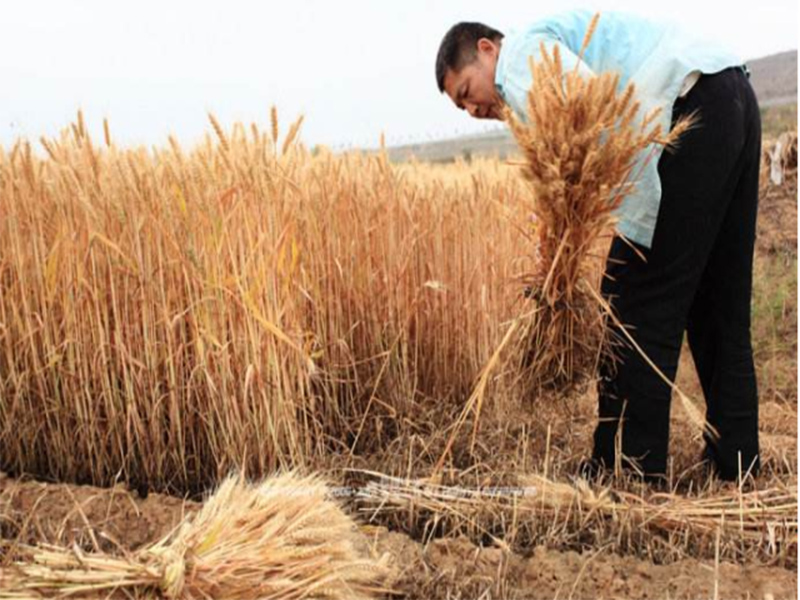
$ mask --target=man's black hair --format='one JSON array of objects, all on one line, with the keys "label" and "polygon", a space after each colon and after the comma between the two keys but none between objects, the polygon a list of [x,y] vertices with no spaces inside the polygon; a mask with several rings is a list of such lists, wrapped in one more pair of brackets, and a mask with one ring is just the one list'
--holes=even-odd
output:
[{"label": "man's black hair", "polygon": [[505,36],[499,31],[479,22],[460,22],[450,28],[443,38],[439,48],[436,63],[436,78],[440,92],[444,92],[444,80],[448,69],[458,72],[464,66],[474,60],[477,54],[477,43],[480,38],[487,38],[497,43]]}]

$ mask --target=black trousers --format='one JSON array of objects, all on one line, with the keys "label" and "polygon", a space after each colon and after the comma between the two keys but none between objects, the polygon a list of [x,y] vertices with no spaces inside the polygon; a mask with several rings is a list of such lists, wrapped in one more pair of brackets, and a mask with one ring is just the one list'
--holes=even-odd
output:
[{"label": "black trousers", "polygon": [[[713,460],[721,477],[735,480],[740,470],[759,471],[758,400],[750,334],[750,309],[761,146],[761,125],[756,97],[743,70],[734,67],[710,76],[702,76],[686,97],[678,99],[673,108],[673,120],[698,110],[700,123],[682,137],[677,152],[664,152],[657,166],[662,184],[662,197],[651,250],[637,245],[645,261],[625,242],[615,238],[610,251],[602,291],[638,344],[671,381],[675,378],[685,330],[701,383],[707,407],[707,419],[720,434],[716,441],[706,437],[706,454]],[[601,366],[599,389],[599,422],[594,435],[594,461],[610,469],[615,463],[615,439],[619,431],[624,464],[633,462],[647,475],[664,474],[667,466],[671,390],[633,349],[626,345],[618,350],[619,364]]]}]

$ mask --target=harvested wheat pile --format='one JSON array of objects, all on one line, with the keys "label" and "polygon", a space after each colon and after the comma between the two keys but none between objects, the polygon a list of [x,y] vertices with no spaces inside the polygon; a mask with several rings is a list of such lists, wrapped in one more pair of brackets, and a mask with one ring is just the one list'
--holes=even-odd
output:
[{"label": "harvested wheat pile", "polygon": [[159,542],[122,557],[52,546],[20,548],[20,556],[0,581],[0,597],[21,597],[39,594],[49,597],[75,597],[117,592],[132,594],[158,593],[167,598],[355,598],[371,598],[383,592],[381,585],[388,573],[385,556],[378,561],[362,556],[356,547],[356,524],[328,496],[327,486],[317,478],[283,474],[253,486],[236,477],[226,479],[200,511]]},{"label": "harvested wheat pile", "polygon": [[772,143],[767,143],[762,152],[762,193],[763,191],[763,183],[767,183],[767,176],[770,183],[780,185],[788,178],[794,177],[796,179],[798,163],[797,156],[797,131],[785,131]]},{"label": "harvested wheat pile", "polygon": [[[594,374],[599,355],[607,349],[605,330],[606,310],[599,298],[597,257],[601,240],[609,237],[616,220],[614,212],[635,186],[641,164],[638,160],[658,145],[671,146],[691,124],[688,120],[681,121],[668,133],[653,123],[659,110],[642,116],[632,83],[619,92],[620,75],[608,72],[589,77],[579,75],[577,68],[565,74],[557,45],[550,56],[542,44],[540,62],[531,61],[533,84],[528,96],[528,122],[521,121],[507,108],[506,119],[526,160],[522,165],[523,176],[530,184],[536,258],[533,272],[527,278],[535,305],[521,320],[513,354],[522,367],[527,387],[538,393],[543,389],[565,389]],[[583,42],[584,51],[589,44],[600,15],[596,15]]]},{"label": "harvested wheat pile", "polygon": [[581,478],[570,484],[540,474],[520,475],[513,486],[475,488],[439,485],[426,480],[412,480],[371,473],[372,479],[360,493],[363,510],[372,516],[399,511],[413,515],[426,514],[431,521],[478,532],[503,548],[516,535],[526,530],[538,544],[547,544],[549,540],[573,538],[577,544],[582,540],[590,547],[603,546],[624,549],[625,544],[642,536],[656,553],[668,548],[672,558],[703,555],[738,559],[748,556],[758,561],[796,563],[798,532],[796,487],[777,482],[773,488],[747,491],[735,486],[695,497],[661,492],[639,494],[605,487],[592,488]]}]

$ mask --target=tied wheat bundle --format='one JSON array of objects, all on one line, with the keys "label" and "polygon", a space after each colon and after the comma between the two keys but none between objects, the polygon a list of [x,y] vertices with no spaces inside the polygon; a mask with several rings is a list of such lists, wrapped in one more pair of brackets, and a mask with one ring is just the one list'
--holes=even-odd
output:
[{"label": "tied wheat bundle", "polygon": [[355,544],[357,533],[355,523],[332,501],[326,498],[329,489],[315,477],[302,478],[291,473],[277,476],[257,485],[249,485],[239,477],[227,478],[195,517],[183,522],[174,532],[155,544],[122,558],[53,546],[25,548],[22,557],[0,580],[0,597],[18,597],[35,594],[51,597],[95,596],[99,593],[125,592],[127,596],[156,593],[167,598],[276,598],[373,598],[386,591],[380,586],[387,576],[386,555],[377,561],[364,557]]},{"label": "tied wheat bundle", "polygon": [[[652,159],[654,148],[673,145],[692,123],[690,119],[680,121],[667,133],[655,121],[660,110],[641,116],[633,84],[620,91],[620,75],[609,72],[584,77],[576,68],[565,73],[557,44],[550,54],[542,43],[540,61],[529,60],[534,82],[528,94],[528,122],[524,122],[506,108],[506,120],[526,160],[521,163],[523,176],[530,184],[536,255],[532,271],[524,277],[535,305],[516,327],[513,356],[521,364],[525,388],[535,393],[555,389],[563,392],[592,375],[603,352],[609,352],[605,307],[598,293],[600,268],[596,261],[603,240],[608,239],[616,220],[614,212],[634,187],[643,163]],[[596,27],[599,15],[595,15],[579,52],[578,65]]]}]

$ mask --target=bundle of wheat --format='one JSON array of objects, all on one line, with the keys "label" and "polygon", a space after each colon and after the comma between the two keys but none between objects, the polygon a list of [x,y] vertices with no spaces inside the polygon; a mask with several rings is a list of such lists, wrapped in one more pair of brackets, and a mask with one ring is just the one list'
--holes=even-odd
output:
[{"label": "bundle of wheat", "polygon": [[796,177],[798,163],[797,158],[797,132],[786,131],[782,133],[772,146],[764,149],[762,165],[768,169],[769,173],[769,180],[775,185],[781,185],[788,176],[794,175]]},{"label": "bundle of wheat", "polygon": [[745,492],[739,487],[731,487],[693,497],[671,493],[637,493],[590,486],[583,478],[572,482],[557,481],[540,474],[518,476],[515,485],[474,488],[441,485],[422,480],[411,480],[370,473],[373,478],[360,492],[360,500],[364,511],[372,515],[400,511],[418,516],[424,514],[439,526],[449,522],[454,530],[471,531],[502,546],[513,543],[516,532],[528,528],[527,537],[537,543],[581,537],[585,541],[595,536],[592,544],[619,544],[621,540],[639,535],[647,536],[647,544],[666,539],[677,557],[682,557],[681,545],[692,548],[691,555],[703,554],[701,547],[713,550],[714,542],[724,544],[723,555],[734,556],[746,552],[763,560],[774,560],[778,555],[790,559],[797,546],[797,487],[781,485],[767,489]]},{"label": "bundle of wheat", "polygon": [[581,505],[591,513],[597,513],[605,518],[626,516],[642,526],[661,531],[692,531],[702,533],[721,531],[745,541],[775,543],[777,532],[781,532],[783,540],[797,546],[797,492],[790,487],[748,491],[731,487],[727,492],[703,497],[688,497],[670,493],[654,493],[646,497],[629,492],[603,490],[595,493],[581,478],[574,483],[556,482],[540,475],[522,477],[521,482],[526,488],[535,490],[536,502],[552,510]]},{"label": "bundle of wheat", "polygon": [[323,596],[329,598],[371,598],[385,591],[381,586],[387,575],[386,556],[377,561],[364,557],[356,546],[357,532],[354,522],[329,498],[327,486],[317,478],[283,474],[256,485],[246,484],[240,476],[227,479],[194,517],[183,522],[174,532],[155,544],[123,557],[50,546],[24,548],[21,557],[0,581],[0,595],[89,596],[102,592],[159,593],[167,598],[299,598]]},{"label": "bundle of wheat", "polygon": [[[690,125],[690,120],[681,121],[668,133],[654,122],[659,110],[641,116],[632,82],[620,92],[620,75],[607,72],[586,78],[575,69],[565,73],[557,44],[550,55],[542,44],[540,61],[531,61],[533,85],[528,95],[528,119],[525,123],[507,109],[506,119],[526,160],[521,165],[524,178],[530,183],[536,259],[534,270],[526,277],[535,305],[524,317],[513,342],[517,345],[514,357],[522,363],[526,382],[536,393],[544,389],[565,389],[592,374],[599,356],[606,348],[605,310],[597,300],[599,270],[593,259],[598,255],[599,243],[610,236],[616,220],[614,212],[636,184],[642,163],[651,159],[656,146],[673,144]],[[580,57],[590,42],[599,15],[595,16],[584,40]]]}]

